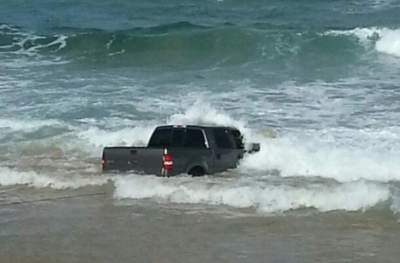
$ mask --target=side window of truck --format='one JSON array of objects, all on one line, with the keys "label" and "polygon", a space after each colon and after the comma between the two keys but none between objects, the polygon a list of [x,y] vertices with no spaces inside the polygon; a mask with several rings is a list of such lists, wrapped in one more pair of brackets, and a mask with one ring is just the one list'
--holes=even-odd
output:
[{"label": "side window of truck", "polygon": [[148,147],[157,148],[161,148],[170,146],[171,137],[172,133],[172,129],[170,128],[164,128],[160,129],[156,129],[153,134],[149,142]]},{"label": "side window of truck", "polygon": [[185,147],[194,148],[202,148],[200,149],[206,148],[205,139],[202,130],[198,129],[192,129],[188,128],[186,131],[185,143],[184,144]]},{"label": "side window of truck", "polygon": [[229,131],[231,132],[231,133],[235,142],[235,145],[237,149],[244,149],[243,138],[243,137],[240,132],[239,130],[233,129]]},{"label": "side window of truck", "polygon": [[217,128],[213,130],[214,134],[215,142],[218,148],[225,149],[233,149],[235,148],[230,138],[230,134],[227,129],[221,128]]}]

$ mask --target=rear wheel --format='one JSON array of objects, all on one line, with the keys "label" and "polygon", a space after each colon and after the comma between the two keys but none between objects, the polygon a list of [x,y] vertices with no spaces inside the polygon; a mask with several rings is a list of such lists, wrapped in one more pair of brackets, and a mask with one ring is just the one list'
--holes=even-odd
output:
[{"label": "rear wheel", "polygon": [[199,166],[195,166],[197,167],[194,167],[191,169],[190,170],[188,173],[189,174],[193,176],[193,177],[197,176],[201,176],[205,175],[205,172],[203,168]]}]

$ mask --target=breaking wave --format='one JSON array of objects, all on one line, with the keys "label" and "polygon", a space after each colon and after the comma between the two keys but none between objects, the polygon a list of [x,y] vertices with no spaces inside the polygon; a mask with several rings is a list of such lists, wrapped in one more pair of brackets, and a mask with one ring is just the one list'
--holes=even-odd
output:
[{"label": "breaking wave", "polygon": [[52,175],[39,173],[32,171],[19,171],[5,167],[0,167],[0,186],[21,185],[26,185],[30,187],[41,188],[46,188],[46,187],[59,190],[66,189],[76,189],[87,186],[95,186],[102,185],[108,182],[108,177],[93,176],[71,175],[62,175],[50,174]]},{"label": "breaking wave", "polygon": [[[346,67],[350,64],[358,61],[360,54],[365,51],[352,37],[356,36],[363,44],[370,43],[377,51],[396,56],[400,56],[400,34],[398,29],[378,28],[357,28],[350,30],[330,30],[325,32],[308,30],[302,31],[273,27],[262,28],[231,25],[224,25],[213,27],[207,27],[184,22],[149,28],[140,28],[112,32],[93,29],[74,29],[62,28],[54,29],[56,33],[42,34],[24,31],[23,29],[3,24],[0,28],[0,54],[13,54],[18,55],[20,60],[31,57],[40,56],[44,63],[67,63],[71,62],[88,63],[94,63],[104,66],[130,65],[135,66],[184,66],[188,68],[195,67],[218,67],[224,65],[239,65],[251,62],[262,63],[269,66],[278,65],[291,68],[298,64],[309,67],[333,66]],[[282,64],[283,61],[289,62],[292,66]],[[10,64],[17,67],[20,63]]]},{"label": "breaking wave", "polygon": [[52,127],[56,126],[59,127],[64,125],[66,125],[61,122],[56,120],[29,120],[9,119],[0,119],[0,129],[9,130],[13,132],[22,131],[26,132],[33,131],[43,128],[48,127]]},{"label": "breaking wave", "polygon": [[387,186],[363,181],[354,182],[330,186],[326,185],[293,186],[285,185],[272,185],[268,183],[243,181],[234,179],[228,180],[219,179],[195,180],[191,178],[176,178],[172,179],[132,175],[114,179],[115,189],[114,194],[116,198],[122,199],[126,198],[141,199],[149,198],[163,202],[185,203],[215,205],[226,205],[238,208],[254,208],[260,212],[272,213],[304,208],[314,208],[320,211],[345,210],[350,211],[365,210],[390,199],[390,191]]},{"label": "breaking wave", "polygon": [[[291,131],[277,131],[269,127],[250,127],[246,121],[234,118],[222,110],[202,101],[198,101],[181,113],[175,113],[165,120],[158,123],[158,125],[167,124],[223,125],[237,127],[243,132],[246,143],[255,142],[261,143],[261,152],[245,156],[239,166],[239,171],[246,173],[250,171],[257,173],[268,173],[272,171],[278,171],[281,177],[319,177],[333,179],[339,182],[356,181],[362,179],[380,182],[400,181],[400,167],[398,145],[398,130],[386,128],[382,130],[360,129],[342,129],[320,130],[298,129]],[[79,159],[85,154],[94,158],[100,158],[102,147],[111,145],[132,146],[146,146],[155,125],[151,123],[127,121],[122,124],[111,120],[107,121],[109,128],[101,128],[92,123],[68,125],[57,121],[45,121],[37,120],[23,121],[4,119],[0,121],[0,129],[7,127],[12,130],[12,134],[21,141],[21,134],[34,130],[41,145],[47,141],[51,150],[56,144],[60,148],[67,150],[69,155],[76,153]],[[27,138],[18,145],[14,145],[13,149],[22,149],[16,153],[31,152],[24,149],[32,144],[32,133],[28,133]],[[53,129],[61,124],[64,130],[52,133]],[[59,133],[63,135],[51,139]]]},{"label": "breaking wave", "polygon": [[[375,147],[368,149],[371,145],[355,147],[329,143],[315,139],[311,140],[298,134],[297,137],[288,137],[269,139],[262,141],[260,152],[246,157],[242,162],[240,168],[242,170],[265,171],[275,170],[279,171],[280,176],[287,177],[297,176],[330,178],[340,182],[348,182],[363,179],[381,182],[400,181],[400,164],[398,156],[398,151],[392,151],[388,145],[386,149],[378,149]],[[372,138],[369,138],[371,144],[374,143]]]},{"label": "breaking wave", "polygon": [[359,40],[359,41],[365,45],[373,45],[377,51],[391,55],[395,56],[400,57],[400,29],[394,29],[384,28],[372,27],[370,28],[357,28],[350,30],[333,30],[326,33],[328,35],[335,35],[356,36]]},{"label": "breaking wave", "polygon": [[55,34],[50,36],[42,35],[38,35],[32,32],[23,31],[19,28],[3,24],[4,25],[0,25],[0,52],[8,52],[16,54],[23,55],[32,56],[43,50],[47,50],[49,52],[56,52],[66,47],[67,43],[66,41],[68,37],[64,35]]},{"label": "breaking wave", "polygon": [[[238,208],[253,208],[262,213],[279,212],[304,208],[314,208],[320,211],[342,210],[351,211],[361,211],[372,208],[381,203],[390,203],[390,209],[397,214],[399,210],[398,192],[390,184],[400,181],[400,166],[398,160],[398,150],[391,148],[398,139],[396,130],[380,133],[356,130],[329,132],[335,139],[328,140],[319,133],[306,134],[307,130],[285,131],[277,132],[271,129],[267,134],[265,128],[250,127],[245,120],[238,120],[222,110],[200,101],[195,103],[185,111],[171,115],[163,123],[184,124],[201,124],[234,126],[242,129],[246,142],[261,142],[261,152],[246,156],[241,162],[237,171],[225,177],[207,177],[198,179],[189,177],[165,178],[131,175],[108,177],[101,176],[98,170],[89,171],[90,176],[83,171],[95,165],[100,169],[101,147],[108,145],[145,145],[154,127],[150,124],[116,120],[118,129],[110,130],[103,129],[90,122],[74,126],[69,124],[69,131],[66,136],[58,138],[64,141],[55,143],[62,152],[59,160],[54,160],[54,153],[49,151],[54,143],[50,140],[40,140],[45,144],[43,149],[25,142],[17,147],[23,149],[15,153],[18,157],[9,156],[2,166],[7,166],[11,159],[21,159],[21,164],[15,163],[16,168],[0,167],[0,185],[7,186],[20,184],[38,188],[73,189],[93,185],[102,185],[111,180],[115,187],[114,198],[152,199],[164,202],[216,205],[226,205]],[[61,125],[58,121],[47,121],[33,120],[25,126],[17,121],[8,119],[2,121],[2,127],[11,127],[15,134],[26,130],[46,129],[49,125]],[[296,185],[286,182],[296,177]],[[322,183],[315,183],[316,178],[320,178]],[[40,169],[48,172],[37,172],[38,164]],[[276,185],[276,177],[280,178],[280,183]],[[359,142],[353,138],[360,138]],[[376,147],[378,141],[380,146]]]}]

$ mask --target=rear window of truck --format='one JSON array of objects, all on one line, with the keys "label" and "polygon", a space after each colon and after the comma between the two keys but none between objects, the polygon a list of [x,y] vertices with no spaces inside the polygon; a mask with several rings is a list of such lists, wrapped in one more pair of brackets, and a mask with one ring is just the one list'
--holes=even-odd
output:
[{"label": "rear window of truck", "polygon": [[156,129],[153,134],[149,142],[148,147],[157,148],[161,148],[170,146],[171,137],[172,133],[172,128],[163,128],[161,129]]},{"label": "rear window of truck", "polygon": [[187,128],[189,129],[179,128],[162,128],[160,129],[156,129],[151,138],[149,142],[148,147],[154,148],[175,147],[202,148],[200,149],[207,148],[206,145],[204,135],[201,129],[195,129]]}]

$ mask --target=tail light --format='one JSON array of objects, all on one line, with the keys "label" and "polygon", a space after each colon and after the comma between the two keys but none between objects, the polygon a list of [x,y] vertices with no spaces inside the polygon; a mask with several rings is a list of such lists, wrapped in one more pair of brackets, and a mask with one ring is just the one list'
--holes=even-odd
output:
[{"label": "tail light", "polygon": [[171,171],[173,167],[173,159],[171,154],[168,154],[167,150],[165,150],[163,156],[163,169],[167,172]]},{"label": "tail light", "polygon": [[103,158],[101,161],[101,165],[103,170],[105,169],[105,161]]}]

